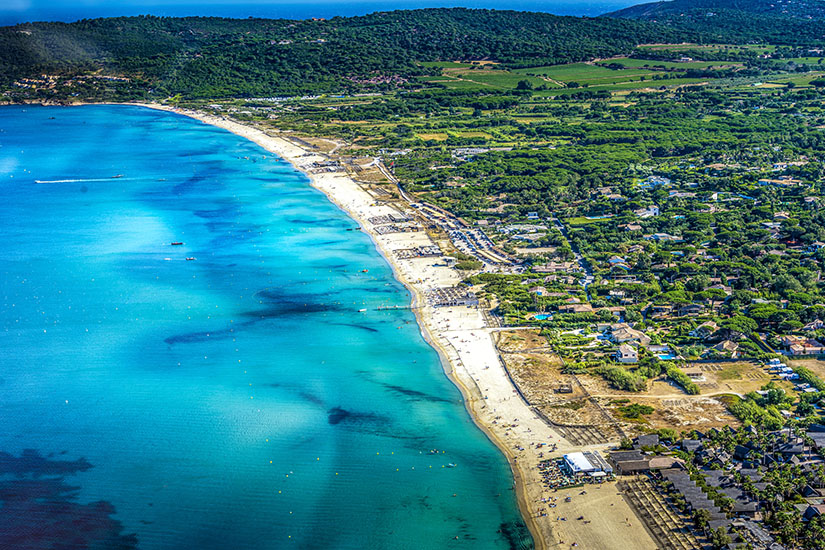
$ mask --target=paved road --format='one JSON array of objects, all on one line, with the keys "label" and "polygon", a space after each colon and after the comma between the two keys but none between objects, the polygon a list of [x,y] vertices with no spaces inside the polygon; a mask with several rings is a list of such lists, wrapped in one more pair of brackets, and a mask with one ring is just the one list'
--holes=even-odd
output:
[{"label": "paved road", "polygon": [[589,301],[590,297],[588,287],[594,282],[595,278],[588,263],[580,252],[578,248],[571,240],[567,229],[561,221],[557,217],[553,216],[551,221],[567,240],[573,252],[576,261],[584,271],[585,275],[579,282],[583,287]]}]

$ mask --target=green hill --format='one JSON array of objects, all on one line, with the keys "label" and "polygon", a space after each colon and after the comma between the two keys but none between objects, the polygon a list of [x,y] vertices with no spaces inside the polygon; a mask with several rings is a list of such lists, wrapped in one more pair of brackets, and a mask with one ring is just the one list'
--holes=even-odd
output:
[{"label": "green hill", "polygon": [[606,14],[602,17],[654,22],[664,25],[676,31],[687,32],[691,31],[716,40],[735,42],[755,42],[794,45],[805,45],[821,42],[825,36],[825,0],[673,0],[641,4]]},{"label": "green hill", "polygon": [[711,10],[738,11],[756,15],[787,18],[812,19],[820,19],[825,17],[825,1],[818,0],[672,0],[640,4],[606,14],[610,17],[634,19],[667,19],[672,16],[678,16],[698,10]]},{"label": "green hill", "polygon": [[[188,97],[254,96],[356,91],[411,87],[423,76],[439,73],[421,62],[467,60],[490,60],[512,68],[543,66],[631,53],[637,44],[671,42],[711,42],[744,43],[768,39],[777,44],[820,44],[825,33],[821,23],[795,21],[801,28],[789,33],[787,20],[759,16],[758,24],[741,25],[736,18],[707,18],[698,26],[679,21],[665,23],[613,17],[589,18],[561,17],[540,13],[456,8],[382,12],[365,16],[301,21],[253,19],[137,17],[83,20],[73,23],[34,23],[0,28],[0,87],[27,87],[20,79],[47,76],[59,91],[49,96],[64,100],[68,97],[126,99],[183,94]],[[104,79],[115,75],[129,81]]]},{"label": "green hill", "polygon": [[137,17],[87,20],[71,23],[34,23],[0,29],[0,73],[8,81],[36,73],[66,73],[99,69],[145,81],[164,93],[184,93],[197,96],[330,91],[356,87],[355,81],[390,76],[407,78],[428,73],[418,61],[492,59],[507,63],[548,64],[580,60],[626,52],[639,42],[674,39],[672,30],[645,22],[559,17],[546,14],[464,9],[430,9],[376,13],[369,16],[299,21],[251,19]]}]

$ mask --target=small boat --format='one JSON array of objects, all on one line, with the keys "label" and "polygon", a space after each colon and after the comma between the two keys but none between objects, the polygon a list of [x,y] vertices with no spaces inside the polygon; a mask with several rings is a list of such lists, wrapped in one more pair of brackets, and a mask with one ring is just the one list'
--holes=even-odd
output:
[{"label": "small boat", "polygon": [[171,242],[171,246],[180,246],[184,244],[185,243],[181,242],[175,241],[177,242]]},{"label": "small boat", "polygon": [[368,271],[368,269],[365,269],[361,270],[361,273],[367,273]]},{"label": "small boat", "polygon": [[458,465],[454,463],[448,463],[447,466],[447,468],[454,468]]},{"label": "small boat", "polygon": [[364,312],[368,311],[364,308],[365,309],[359,309],[358,312]]},{"label": "small boat", "polygon": [[188,257],[187,256],[186,261],[193,261],[197,259],[194,257]]},{"label": "small boat", "polygon": [[114,179],[125,177],[124,176],[123,174],[118,174],[114,176],[111,178]]},{"label": "small boat", "polygon": [[428,453],[428,454],[433,455],[437,454],[440,452],[436,449],[431,449]]}]

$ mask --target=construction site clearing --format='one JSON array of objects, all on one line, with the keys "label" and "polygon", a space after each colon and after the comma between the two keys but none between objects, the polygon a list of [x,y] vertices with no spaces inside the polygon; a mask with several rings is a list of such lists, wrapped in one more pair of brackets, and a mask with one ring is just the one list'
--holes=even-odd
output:
[{"label": "construction site clearing", "polygon": [[[741,425],[728,411],[725,402],[726,397],[741,396],[759,389],[770,381],[789,392],[795,386],[789,381],[780,379],[763,366],[744,361],[688,363],[682,367],[700,389],[700,395],[689,395],[680,387],[664,376],[651,380],[645,392],[632,392],[615,389],[599,375],[587,373],[565,373],[563,360],[553,352],[546,339],[538,330],[503,330],[496,333],[496,343],[502,362],[527,403],[575,443],[584,445],[593,444],[616,443],[624,438],[659,429],[688,430]],[[651,407],[653,411],[635,417],[626,415],[627,406],[635,404]],[[808,360],[799,362],[812,369],[820,369],[825,375],[825,362]]]}]

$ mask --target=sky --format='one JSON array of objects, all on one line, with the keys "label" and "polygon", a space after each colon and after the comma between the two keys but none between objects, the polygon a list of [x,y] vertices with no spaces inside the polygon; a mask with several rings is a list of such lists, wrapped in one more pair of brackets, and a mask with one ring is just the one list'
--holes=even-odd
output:
[{"label": "sky", "polygon": [[512,9],[530,11],[541,11],[562,15],[593,16],[639,3],[644,0],[421,0],[244,0],[237,2],[222,0],[0,0],[0,26],[30,21],[73,21],[86,18],[147,14],[170,16],[197,15],[208,15],[244,18],[249,17],[302,18],[360,15],[377,11],[434,7],[460,6],[473,8]]}]

